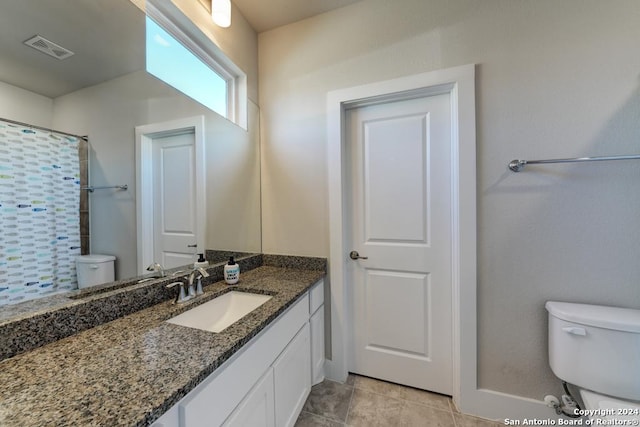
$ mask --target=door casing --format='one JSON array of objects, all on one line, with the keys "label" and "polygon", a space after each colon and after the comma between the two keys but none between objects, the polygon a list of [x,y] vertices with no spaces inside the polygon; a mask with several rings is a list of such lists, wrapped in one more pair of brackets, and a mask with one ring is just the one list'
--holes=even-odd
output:
[{"label": "door casing", "polygon": [[196,193],[196,203],[197,213],[196,218],[198,230],[197,243],[198,250],[203,251],[205,247],[206,225],[206,172],[205,167],[204,116],[196,116],[135,127],[136,143],[136,207],[137,229],[137,263],[139,275],[146,273],[146,267],[154,262],[153,258],[154,238],[153,223],[148,219],[153,218],[153,163],[152,146],[154,138],[191,130],[194,134],[195,151]]},{"label": "door casing", "polygon": [[328,140],[329,214],[330,239],[329,276],[331,295],[330,317],[331,345],[331,356],[325,365],[327,377],[337,381],[345,381],[348,373],[350,330],[349,295],[345,264],[349,262],[348,253],[349,231],[345,222],[348,217],[346,198],[348,194],[345,147],[345,112],[350,108],[441,93],[449,93],[451,97],[452,140],[451,163],[452,240],[453,400],[460,405],[468,394],[471,398],[477,387],[476,314],[476,166],[475,135],[475,65],[471,64],[404,77],[330,92],[327,98]]}]

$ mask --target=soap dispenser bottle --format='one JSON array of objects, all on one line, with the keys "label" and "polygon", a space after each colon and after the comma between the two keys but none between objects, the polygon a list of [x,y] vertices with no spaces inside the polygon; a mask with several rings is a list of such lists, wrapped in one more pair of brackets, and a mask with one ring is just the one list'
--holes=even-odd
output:
[{"label": "soap dispenser bottle", "polygon": [[204,258],[204,254],[200,252],[198,260],[195,262],[194,263],[194,268],[208,268],[209,266],[209,262]]},{"label": "soap dispenser bottle", "polygon": [[224,279],[226,283],[231,285],[235,284],[239,281],[240,271],[239,265],[234,261],[234,257],[230,257],[229,261],[224,267]]}]

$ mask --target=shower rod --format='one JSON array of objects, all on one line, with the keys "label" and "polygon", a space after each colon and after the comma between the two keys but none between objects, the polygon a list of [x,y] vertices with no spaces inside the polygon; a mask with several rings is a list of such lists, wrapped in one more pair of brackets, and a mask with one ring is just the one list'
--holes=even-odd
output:
[{"label": "shower rod", "polygon": [[529,164],[565,163],[574,163],[581,162],[600,161],[627,160],[640,159],[640,154],[636,155],[609,156],[595,157],[566,158],[557,159],[535,160],[520,160],[516,159],[511,161],[508,166],[511,171],[515,172],[519,172],[524,169],[525,166]]},{"label": "shower rod", "polygon": [[98,187],[90,186],[80,188],[83,190],[86,190],[91,193],[93,193],[95,189],[96,190],[105,189],[115,189],[126,190],[128,189],[128,185],[124,184],[126,185],[105,186]]},{"label": "shower rod", "polygon": [[60,131],[53,129],[35,125],[17,121],[4,118],[0,118],[0,122],[1,121],[33,129],[37,129],[48,132],[51,132],[78,138],[88,141],[88,136],[82,136]]}]

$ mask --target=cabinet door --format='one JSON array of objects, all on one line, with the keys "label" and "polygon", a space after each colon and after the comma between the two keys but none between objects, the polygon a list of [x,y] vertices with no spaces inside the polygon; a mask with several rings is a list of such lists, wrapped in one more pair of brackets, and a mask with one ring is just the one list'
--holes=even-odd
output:
[{"label": "cabinet door", "polygon": [[324,377],[324,369],[325,355],[324,342],[325,338],[324,333],[324,307],[322,304],[315,313],[311,316],[310,321],[311,347],[311,380],[312,384],[317,384],[323,381]]},{"label": "cabinet door", "polygon": [[258,382],[224,423],[223,427],[275,427],[274,400],[274,382],[273,369],[269,368],[266,373]]},{"label": "cabinet door", "polygon": [[276,426],[281,427],[286,427],[294,425],[310,391],[311,383],[310,336],[309,324],[305,323],[303,327],[280,355],[274,364],[275,403]]}]

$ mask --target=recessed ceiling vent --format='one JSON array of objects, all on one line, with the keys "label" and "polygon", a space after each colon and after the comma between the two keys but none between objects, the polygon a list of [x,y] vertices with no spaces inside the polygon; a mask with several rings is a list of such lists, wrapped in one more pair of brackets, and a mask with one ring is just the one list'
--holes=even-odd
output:
[{"label": "recessed ceiling vent", "polygon": [[35,35],[35,36],[25,41],[24,40],[24,44],[44,53],[57,59],[62,60],[74,55],[75,53],[57,44],[50,41],[39,35]]}]

